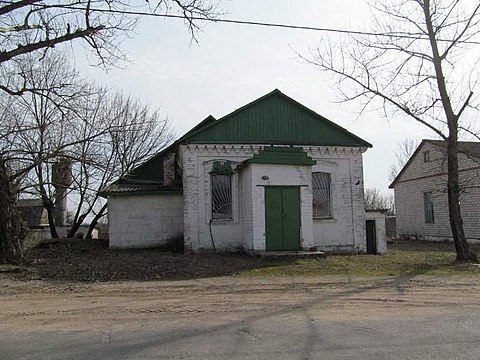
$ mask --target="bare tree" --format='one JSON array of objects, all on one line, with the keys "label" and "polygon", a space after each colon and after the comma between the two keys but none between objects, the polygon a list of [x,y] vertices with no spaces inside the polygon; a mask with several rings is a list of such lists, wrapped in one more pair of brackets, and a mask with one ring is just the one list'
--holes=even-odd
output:
[{"label": "bare tree", "polygon": [[[3,122],[11,128],[1,143],[6,150],[5,154],[15,167],[11,177],[21,184],[19,192],[41,198],[48,215],[49,225],[52,238],[58,238],[57,225],[66,226],[62,220],[62,205],[67,196],[75,203],[70,230],[66,236],[73,237],[87,217],[92,217],[91,230],[106,211],[106,203],[100,203],[99,190],[157,152],[172,139],[166,120],[160,118],[159,113],[131,98],[85,82],[78,73],[71,69],[65,56],[57,53],[49,53],[41,63],[32,57],[23,63],[21,71],[29,76],[25,77],[27,86],[38,88],[52,89],[50,94],[26,93],[22,96],[14,96],[3,107]],[[66,162],[71,180],[65,182],[65,171],[57,172]]]},{"label": "bare tree", "polygon": [[365,206],[366,210],[385,210],[393,214],[395,210],[393,194],[384,194],[377,188],[366,188],[365,191]]},{"label": "bare tree", "polygon": [[75,126],[75,118],[76,104],[84,97],[86,93],[84,84],[77,73],[69,68],[67,58],[57,53],[52,53],[39,62],[32,56],[23,59],[18,68],[25,76],[25,84],[30,88],[45,89],[42,94],[35,92],[28,92],[20,96],[12,97],[8,108],[4,112],[3,122],[10,127],[10,131],[4,131],[4,140],[9,147],[4,156],[12,165],[14,170],[10,178],[21,185],[20,191],[24,193],[28,192],[41,198],[44,207],[47,211],[51,234],[54,238],[58,237],[55,224],[55,190],[59,190],[53,183],[53,170],[56,162],[61,158],[70,158],[74,156],[69,149],[76,144],[89,139],[79,138],[71,131]]},{"label": "bare tree", "polygon": [[[155,111],[133,99],[118,93],[112,94],[104,90],[93,93],[85,99],[86,105],[79,124],[79,137],[93,139],[76,145],[73,151],[75,159],[73,167],[74,181],[72,187],[77,200],[76,210],[73,216],[72,226],[67,236],[73,237],[81,224],[89,215],[93,215],[87,235],[89,238],[98,221],[106,214],[107,206],[99,197],[99,191],[113,181],[126,174],[141,163],[159,151],[173,139],[173,135],[168,126],[168,121],[160,118],[159,112]],[[92,136],[100,133],[100,136]]]},{"label": "bare tree", "polygon": [[[100,0],[57,1],[41,0],[5,0],[0,3],[0,90],[10,95],[20,96],[26,93],[33,93],[46,97],[52,94],[52,89],[28,86],[28,75],[17,69],[16,63],[23,61],[23,57],[28,54],[35,54],[38,60],[43,60],[47,51],[58,45],[80,39],[93,54],[100,64],[108,65],[123,57],[120,46],[121,41],[136,24],[137,18],[125,12],[129,10],[136,12],[143,10],[152,12],[175,13],[183,17],[193,37],[198,24],[193,20],[200,18],[213,18],[219,15],[216,0],[157,0],[153,3],[148,1],[128,2]],[[0,182],[4,187],[0,193],[0,204],[10,204],[5,211],[0,212],[0,247],[7,250],[0,255],[0,262],[8,258],[2,254],[20,254],[20,252],[4,248],[12,244],[9,239],[23,239],[23,225],[17,219],[18,212],[10,195],[18,191],[16,181],[29,171],[26,168],[12,176],[11,170],[22,161],[9,159],[6,155],[8,151],[8,143],[0,151],[0,165],[4,167],[5,171],[0,172]],[[0,140],[17,136],[17,130],[12,131],[10,124],[1,124]],[[59,154],[49,154],[49,156],[56,156]],[[17,247],[22,246],[18,242]]]},{"label": "bare tree", "polygon": [[[23,0],[11,1],[5,0],[0,4],[0,37],[2,45],[0,52],[0,64],[11,60],[21,55],[40,51],[44,52],[57,45],[77,39],[81,39],[86,46],[93,51],[98,60],[105,64],[111,63],[123,56],[119,46],[122,39],[136,24],[138,16],[133,15],[141,11],[171,13],[177,14],[184,18],[193,37],[198,26],[194,20],[200,18],[212,18],[218,15],[217,3],[206,0],[180,0],[134,1],[126,2],[115,0],[78,0],[74,1],[66,0],[55,1],[43,0]],[[0,88],[12,94],[18,94],[31,89],[24,87],[13,89],[2,83]]]},{"label": "bare tree", "polygon": [[391,165],[389,176],[390,181],[393,181],[408,161],[415,151],[419,144],[417,140],[406,138],[399,143],[396,150],[395,155],[395,159],[396,159],[395,163]]},{"label": "bare tree", "polygon": [[[363,109],[369,105],[380,106],[388,116],[394,111],[410,118],[427,127],[447,143],[449,219],[458,261],[476,260],[475,254],[471,252],[465,237],[459,202],[460,192],[458,170],[458,137],[461,132],[477,136],[473,114],[479,108],[473,95],[478,86],[477,62],[469,62],[468,51],[476,50],[480,33],[480,3],[455,0],[391,0],[376,2],[373,7],[376,18],[376,36],[369,34],[351,36],[340,43],[323,42],[308,60],[320,69],[336,74],[344,101],[363,99]],[[464,73],[466,65],[471,73]]]}]

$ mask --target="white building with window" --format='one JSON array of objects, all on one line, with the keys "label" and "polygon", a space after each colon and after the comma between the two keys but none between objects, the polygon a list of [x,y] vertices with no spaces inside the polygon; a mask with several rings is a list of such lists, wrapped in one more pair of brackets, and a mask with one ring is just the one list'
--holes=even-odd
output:
[{"label": "white building with window", "polygon": [[[397,236],[406,238],[445,241],[452,239],[448,210],[446,145],[444,141],[424,139],[390,186],[395,191],[395,201]],[[459,172],[461,192],[460,202],[465,234],[468,240],[480,240],[480,217],[477,210],[480,199],[480,142],[459,142]]]},{"label": "white building with window", "polygon": [[211,115],[170,146],[133,171],[130,175],[117,181],[101,192],[108,198],[110,247],[118,248],[159,246],[174,238],[183,238],[186,251],[195,251],[214,248],[218,250],[273,251],[319,250],[342,252],[366,252],[362,154],[372,145],[276,90],[217,120]]}]

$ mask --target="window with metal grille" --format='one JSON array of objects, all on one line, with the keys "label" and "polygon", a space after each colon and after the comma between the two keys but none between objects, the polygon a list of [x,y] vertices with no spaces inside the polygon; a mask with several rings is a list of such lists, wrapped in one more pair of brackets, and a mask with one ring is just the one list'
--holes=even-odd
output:
[{"label": "window with metal grille", "polygon": [[425,223],[434,223],[434,210],[432,197],[432,193],[430,192],[426,192],[423,194],[424,198],[424,207]]},{"label": "window with metal grille", "polygon": [[327,218],[332,217],[331,200],[331,174],[329,173],[318,172],[312,174],[312,180],[313,202],[313,218]]},{"label": "window with metal grille", "polygon": [[233,170],[230,162],[228,161],[219,160],[214,162],[210,173],[211,185],[212,220],[230,220],[233,218],[232,209],[232,180]]}]

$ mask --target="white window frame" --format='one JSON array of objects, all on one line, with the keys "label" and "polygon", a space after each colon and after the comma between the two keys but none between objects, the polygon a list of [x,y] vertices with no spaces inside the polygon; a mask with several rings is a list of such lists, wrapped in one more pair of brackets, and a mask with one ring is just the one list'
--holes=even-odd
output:
[{"label": "white window frame", "polygon": [[432,192],[423,192],[423,196],[424,214],[424,218],[425,224],[434,224],[435,222],[435,216]]}]

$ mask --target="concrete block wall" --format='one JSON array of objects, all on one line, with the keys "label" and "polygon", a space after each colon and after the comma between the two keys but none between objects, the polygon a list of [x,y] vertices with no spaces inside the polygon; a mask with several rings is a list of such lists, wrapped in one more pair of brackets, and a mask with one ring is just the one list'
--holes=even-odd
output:
[{"label": "concrete block wall", "polygon": [[164,244],[170,239],[183,236],[183,198],[182,194],[159,194],[152,195],[110,196],[108,200],[109,232],[109,244],[110,248],[143,248],[160,246]]},{"label": "concrete block wall", "polygon": [[163,185],[166,186],[170,186],[174,185],[175,179],[175,153],[168,153],[170,154],[166,155],[163,161],[163,176],[164,174]]},{"label": "concrete block wall", "polygon": [[[397,236],[430,240],[445,240],[452,239],[449,219],[447,194],[445,190],[445,185],[447,181],[447,175],[442,175],[434,178],[429,178],[399,183],[395,187],[395,192]],[[478,205],[480,202],[480,188],[470,188],[463,193],[460,200],[462,217],[464,222],[464,228],[467,239],[480,239],[480,216],[478,213]],[[432,192],[432,199],[434,211],[434,223],[425,223],[424,208],[424,201],[423,194],[426,192]],[[471,172],[461,174],[461,179],[467,177],[472,176]]]}]

